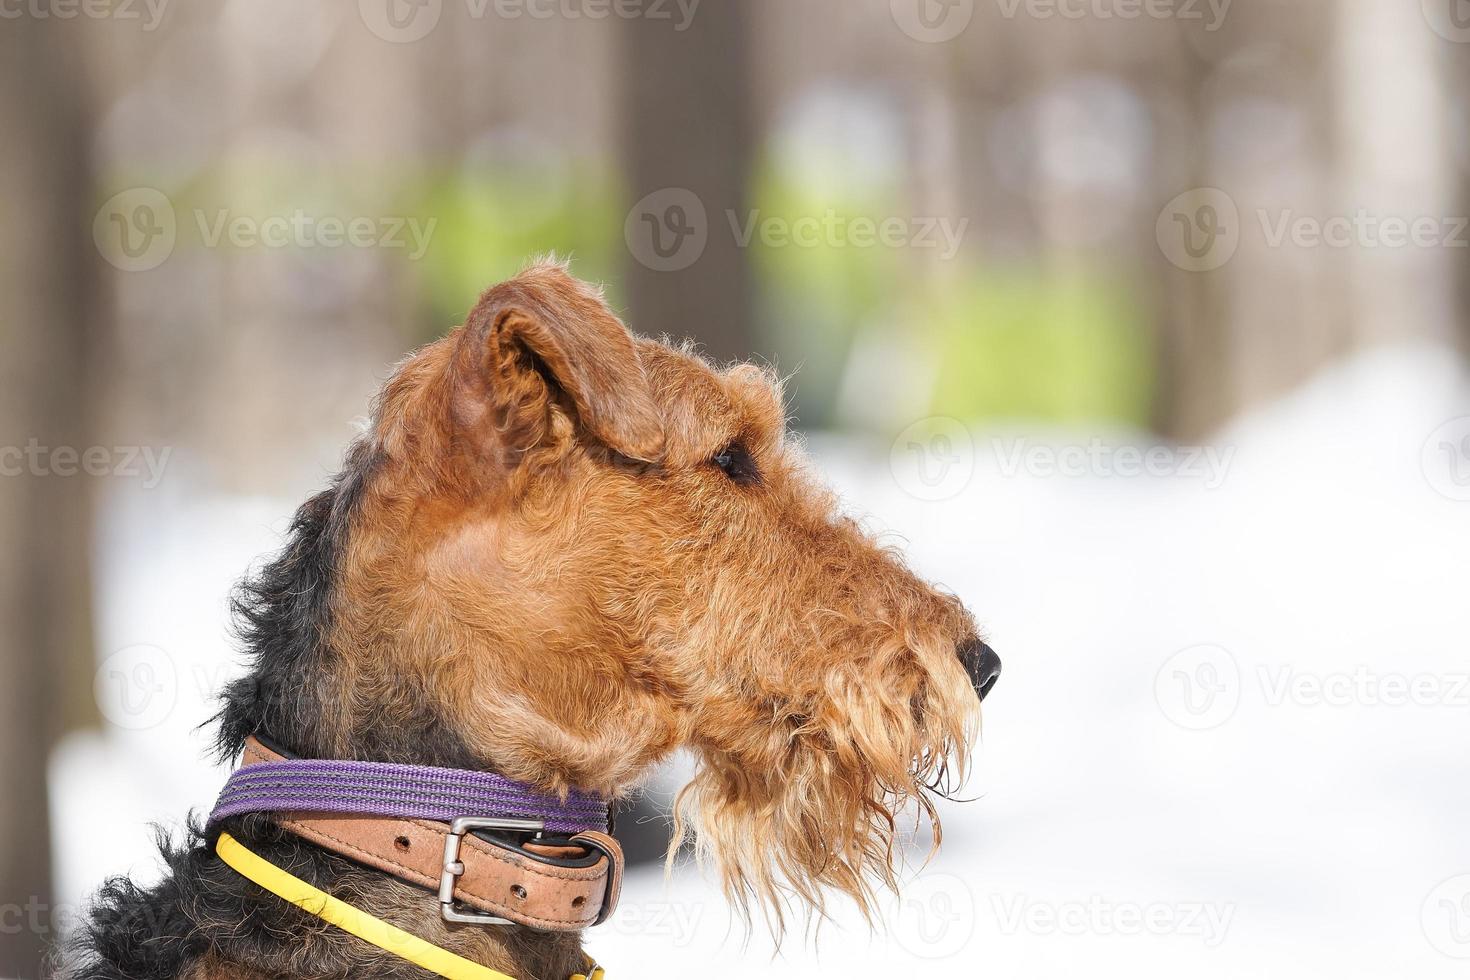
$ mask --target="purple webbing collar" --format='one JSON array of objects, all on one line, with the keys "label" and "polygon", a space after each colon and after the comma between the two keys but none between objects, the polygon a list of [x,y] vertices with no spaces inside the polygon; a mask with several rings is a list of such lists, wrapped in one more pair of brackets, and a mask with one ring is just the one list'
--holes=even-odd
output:
[{"label": "purple webbing collar", "polygon": [[564,834],[607,829],[608,803],[600,797],[572,791],[565,801],[493,773],[422,766],[350,761],[302,759],[251,763],[232,772],[208,821],[212,825],[225,818],[252,812],[308,811],[450,822],[459,817],[510,817],[543,820],[548,831]]}]

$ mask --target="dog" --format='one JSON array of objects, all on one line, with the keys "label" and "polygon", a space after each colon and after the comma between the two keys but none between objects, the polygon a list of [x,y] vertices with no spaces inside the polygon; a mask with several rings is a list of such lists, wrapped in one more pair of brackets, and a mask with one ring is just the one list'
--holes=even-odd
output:
[{"label": "dog", "polygon": [[[598,802],[625,799],[657,763],[684,747],[698,767],[675,803],[675,845],[689,835],[739,911],[763,910],[779,932],[792,905],[821,915],[828,893],[846,894],[871,917],[877,887],[896,888],[898,816],[916,804],[940,840],[932,799],[962,770],[1001,664],[958,599],[918,579],[892,550],[879,546],[814,477],[787,431],[780,383],[770,370],[745,363],[719,371],[687,347],[632,336],[595,289],[545,260],[485,292],[462,326],[404,359],[377,397],[370,429],[349,449],[342,473],[297,511],[282,552],[243,581],[234,601],[249,672],[224,690],[217,722],[220,758],[245,757],[210,821],[163,848],[168,874],[151,888],[118,878],[105,884],[61,972],[81,980],[482,975],[548,980],[599,975],[581,950],[581,930],[615,903],[619,854],[595,819]],[[261,803],[259,786],[348,779],[370,765],[411,787],[443,777],[468,794],[482,776],[551,810],[569,806],[577,834],[547,837],[516,826],[449,827],[417,810],[303,814],[299,801]],[[469,915],[456,892],[470,859],[517,877]],[[413,962],[394,944],[364,939],[326,914],[328,903],[354,922],[375,921],[431,958]],[[443,845],[418,868],[393,854]],[[284,874],[316,899],[285,898]],[[568,911],[524,912],[532,898]]]}]

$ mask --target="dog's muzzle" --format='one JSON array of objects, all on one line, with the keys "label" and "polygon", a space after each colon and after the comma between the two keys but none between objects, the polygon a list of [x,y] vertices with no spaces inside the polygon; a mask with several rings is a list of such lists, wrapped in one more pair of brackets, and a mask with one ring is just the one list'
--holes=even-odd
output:
[{"label": "dog's muzzle", "polygon": [[980,640],[973,640],[961,646],[958,652],[961,662],[979,699],[983,701],[998,681],[1002,667],[1001,659],[990,646]]}]

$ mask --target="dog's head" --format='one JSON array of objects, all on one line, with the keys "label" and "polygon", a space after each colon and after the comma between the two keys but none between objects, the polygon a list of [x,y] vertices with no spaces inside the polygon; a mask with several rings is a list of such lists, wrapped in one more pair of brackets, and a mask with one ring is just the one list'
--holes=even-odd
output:
[{"label": "dog's head", "polygon": [[[487,291],[462,327],[407,359],[385,387],[372,424],[337,487],[305,506],[288,552],[247,586],[242,611],[263,669],[230,693],[225,744],[255,726],[305,752],[458,765],[479,764],[548,788],[624,793],[657,761],[685,745],[701,764],[680,805],[735,898],[779,909],[784,892],[820,908],[824,886],[866,901],[871,877],[891,884],[896,813],[911,801],[928,810],[927,791],[966,756],[979,702],[999,668],[958,600],[925,584],[842,513],[787,437],[779,385],[770,372],[746,364],[721,372],[686,350],[632,337],[595,292],[555,265],[539,265]],[[305,666],[265,678],[272,643]]]}]

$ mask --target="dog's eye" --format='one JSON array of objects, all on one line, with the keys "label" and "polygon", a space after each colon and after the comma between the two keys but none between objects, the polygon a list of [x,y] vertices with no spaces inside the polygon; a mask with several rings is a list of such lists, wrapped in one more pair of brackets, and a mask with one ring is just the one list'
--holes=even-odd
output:
[{"label": "dog's eye", "polygon": [[760,474],[754,459],[744,445],[739,442],[733,442],[716,454],[711,461],[735,483],[743,485],[750,485],[759,481]]}]

